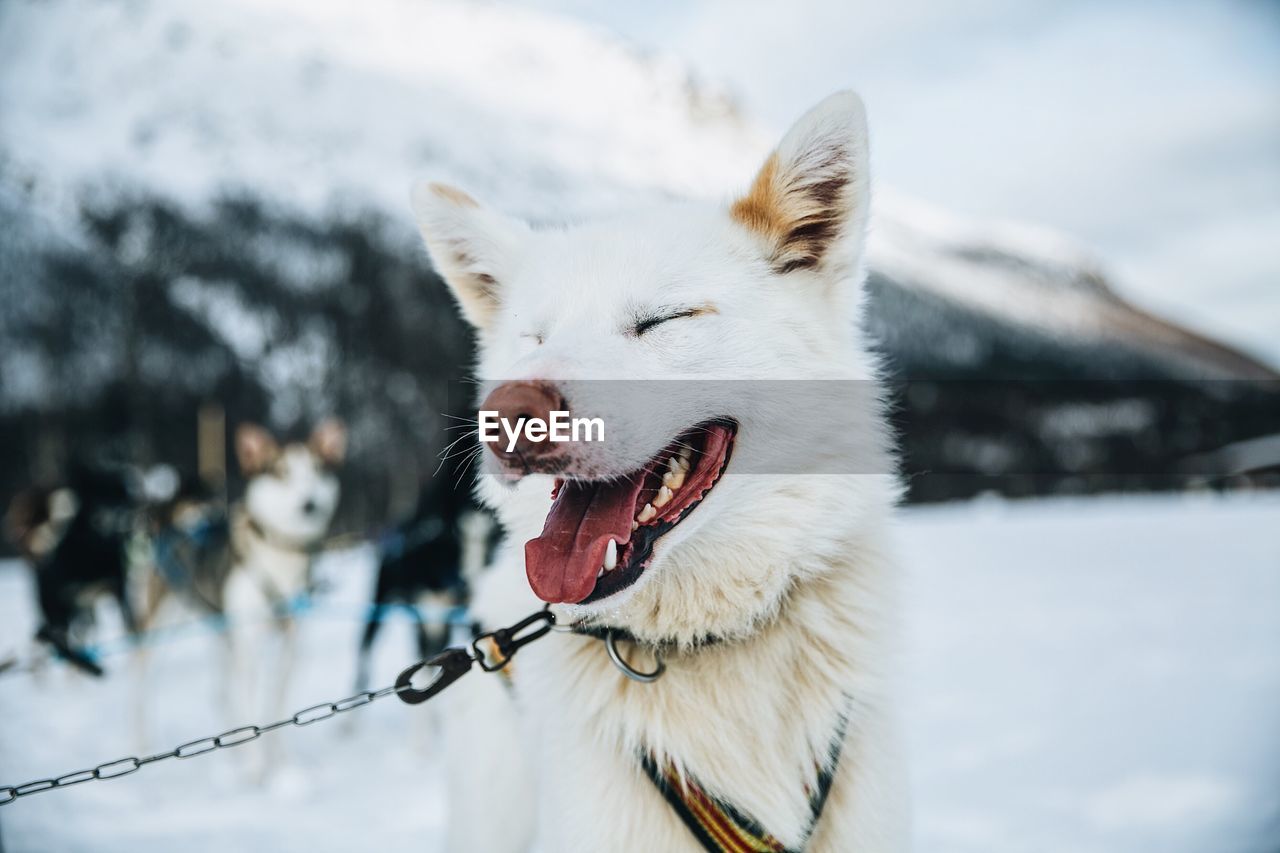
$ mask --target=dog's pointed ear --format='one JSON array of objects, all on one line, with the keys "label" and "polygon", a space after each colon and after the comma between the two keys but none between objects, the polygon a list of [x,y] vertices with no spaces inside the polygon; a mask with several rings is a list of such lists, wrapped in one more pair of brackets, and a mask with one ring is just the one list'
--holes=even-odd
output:
[{"label": "dog's pointed ear", "polygon": [[347,446],[347,431],[343,422],[335,418],[329,418],[316,425],[308,442],[309,449],[329,467],[336,467],[340,465],[345,457]]},{"label": "dog's pointed ear", "polygon": [[771,266],[779,275],[807,269],[825,275],[844,276],[857,267],[862,253],[869,205],[868,144],[864,105],[856,94],[846,91],[829,96],[799,119],[768,158],[747,193],[731,206],[731,218],[759,237]]},{"label": "dog's pointed ear", "polygon": [[240,471],[246,476],[252,476],[260,473],[272,465],[279,456],[279,445],[271,433],[261,426],[251,423],[244,423],[237,426],[235,448]]},{"label": "dog's pointed ear", "polygon": [[504,281],[514,268],[529,230],[524,224],[483,207],[467,193],[447,185],[424,181],[413,185],[411,201],[415,216],[435,268],[445,280],[458,302],[464,318],[475,327],[482,329],[488,326],[501,302]]}]

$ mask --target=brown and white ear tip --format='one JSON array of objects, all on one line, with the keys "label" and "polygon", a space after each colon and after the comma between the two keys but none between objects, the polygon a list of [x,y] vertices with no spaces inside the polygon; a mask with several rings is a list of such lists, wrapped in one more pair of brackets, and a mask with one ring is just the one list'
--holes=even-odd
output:
[{"label": "brown and white ear tip", "polygon": [[430,179],[420,179],[412,184],[410,191],[410,205],[421,222],[424,216],[430,217],[431,213],[443,207],[479,209],[480,205],[478,201],[465,191],[447,183]]},{"label": "brown and white ear tip", "polygon": [[852,90],[844,90],[830,95],[812,107],[797,119],[784,136],[778,151],[785,156],[801,157],[807,153],[816,154],[825,150],[840,149],[854,156],[866,149],[867,123],[865,106],[861,98]]},{"label": "brown and white ear tip", "polygon": [[790,129],[757,174],[748,192],[731,205],[730,217],[762,239],[770,265],[779,274],[828,267],[840,241],[859,236],[865,227],[868,188],[867,175],[867,140],[865,110],[859,97],[850,91],[833,94],[803,115]]},{"label": "brown and white ear tip", "polygon": [[797,127],[807,125],[837,128],[856,133],[861,132],[865,133],[866,123],[866,112],[864,103],[859,95],[852,90],[841,90],[825,98],[804,114],[796,123]]},{"label": "brown and white ear tip", "polygon": [[323,421],[316,426],[309,441],[309,446],[313,453],[328,465],[333,466],[339,465],[345,458],[347,447],[347,431],[345,425],[340,419],[330,418]]},{"label": "brown and white ear tip", "polygon": [[503,280],[517,263],[521,248],[529,233],[528,225],[482,205],[468,193],[451,185],[424,179],[413,185],[410,196],[415,218],[434,267],[452,291],[466,320],[477,328],[484,329],[489,325],[501,302]]},{"label": "brown and white ear tip", "polygon": [[270,465],[279,453],[279,446],[273,435],[262,426],[252,423],[242,423],[237,427],[235,447],[238,464],[242,473],[249,475],[259,473]]}]

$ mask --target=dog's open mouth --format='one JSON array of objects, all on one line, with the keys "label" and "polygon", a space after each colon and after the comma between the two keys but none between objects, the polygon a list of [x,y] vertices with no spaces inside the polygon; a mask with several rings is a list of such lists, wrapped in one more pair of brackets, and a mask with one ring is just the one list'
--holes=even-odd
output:
[{"label": "dog's open mouth", "polygon": [[557,480],[552,506],[540,536],[525,543],[526,573],[534,593],[544,601],[555,603],[588,603],[606,598],[629,587],[640,578],[652,557],[654,543],[688,516],[718,482],[728,462],[738,427],[728,421],[711,421],[685,431],[641,469],[624,478],[606,481]]}]

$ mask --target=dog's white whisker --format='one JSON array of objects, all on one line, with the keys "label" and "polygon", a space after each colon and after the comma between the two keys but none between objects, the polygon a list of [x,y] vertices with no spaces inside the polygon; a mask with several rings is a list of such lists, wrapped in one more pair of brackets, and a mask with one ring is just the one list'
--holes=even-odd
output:
[{"label": "dog's white whisker", "polygon": [[464,433],[445,446],[441,452],[441,455],[446,455],[447,459],[447,454],[454,446],[463,441],[471,435],[478,433],[474,428],[468,433]]},{"label": "dog's white whisker", "polygon": [[448,461],[458,456],[481,451],[484,449],[478,444],[474,447],[467,447],[458,453],[450,453],[451,449],[468,436],[464,435],[456,439],[444,448],[438,456],[439,463],[433,473],[433,476],[438,475]]},{"label": "dog's white whisker", "polygon": [[471,466],[479,455],[479,451],[467,457],[464,460],[460,465],[460,469],[457,477],[454,483],[455,488],[460,486],[464,477]]}]

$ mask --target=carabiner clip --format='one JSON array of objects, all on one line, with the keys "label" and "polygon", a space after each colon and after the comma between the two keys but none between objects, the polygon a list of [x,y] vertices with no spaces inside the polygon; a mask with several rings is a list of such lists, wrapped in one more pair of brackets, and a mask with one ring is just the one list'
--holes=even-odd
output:
[{"label": "carabiner clip", "polygon": [[[402,671],[395,683],[396,692],[401,701],[411,705],[422,703],[442,691],[469,671],[474,659],[463,648],[450,648],[426,661],[419,662]],[[411,686],[411,678],[421,670],[431,666],[438,667],[439,671],[429,685],[424,689],[419,690]]]},{"label": "carabiner clip", "polygon": [[[471,642],[475,660],[487,672],[494,672],[503,668],[521,647],[544,636],[552,630],[555,622],[555,616],[547,607],[510,626],[479,635]],[[497,654],[495,662],[490,662],[489,657],[481,645],[484,640],[491,640],[496,648]],[[539,627],[530,631],[526,630],[536,625]]]}]

